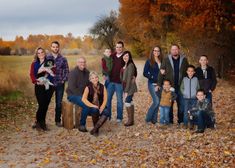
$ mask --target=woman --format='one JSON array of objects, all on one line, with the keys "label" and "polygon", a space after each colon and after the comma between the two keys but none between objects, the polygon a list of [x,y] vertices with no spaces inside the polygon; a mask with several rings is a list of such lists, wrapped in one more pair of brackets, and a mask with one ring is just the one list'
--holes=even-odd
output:
[{"label": "woman", "polygon": [[83,103],[87,106],[89,107],[88,114],[92,116],[94,127],[90,132],[90,134],[94,135],[98,135],[99,129],[105,122],[109,116],[106,108],[107,100],[107,93],[106,89],[103,84],[100,83],[99,80],[98,74],[95,72],[90,72],[89,77],[90,82],[86,88],[85,89],[82,98]]},{"label": "woman", "polygon": [[152,98],[153,103],[152,104],[149,109],[146,115],[146,121],[147,123],[152,122],[150,123],[156,124],[157,123],[157,119],[159,104],[159,92],[158,92],[160,87],[157,84],[158,80],[158,76],[160,69],[162,56],[161,53],[161,49],[159,46],[155,46],[157,47],[154,47],[150,55],[150,57],[145,63],[143,75],[147,78],[148,78],[148,89]]},{"label": "woman", "polygon": [[134,63],[130,52],[129,51],[125,51],[123,54],[123,59],[124,65],[122,69],[121,68],[121,73],[120,73],[124,91],[125,104],[128,117],[128,121],[123,125],[127,126],[131,126],[134,125],[134,110],[133,97],[135,92],[137,92],[137,86],[135,80],[135,79],[137,75],[137,69]]},{"label": "woman", "polygon": [[46,115],[51,98],[53,94],[54,88],[52,85],[53,81],[54,72],[54,68],[51,69],[53,62],[52,60],[46,60],[46,54],[44,49],[40,47],[36,49],[34,60],[31,65],[30,74],[30,75],[32,82],[35,86],[35,93],[38,104],[38,109],[36,115],[36,119],[35,124],[31,127],[34,128],[41,129],[45,131],[49,129],[47,128],[45,120],[46,116]]}]

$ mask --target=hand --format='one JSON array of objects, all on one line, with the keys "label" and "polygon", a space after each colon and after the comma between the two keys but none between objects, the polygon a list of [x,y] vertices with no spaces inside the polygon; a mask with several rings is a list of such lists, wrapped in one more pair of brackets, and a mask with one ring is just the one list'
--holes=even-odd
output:
[{"label": "hand", "polygon": [[104,107],[100,107],[99,111],[101,114],[104,110]]},{"label": "hand", "polygon": [[37,80],[37,85],[44,85],[44,84],[38,81]]},{"label": "hand", "polygon": [[160,90],[160,86],[156,85],[158,86],[155,86],[155,90],[156,92]]},{"label": "hand", "polygon": [[212,90],[209,90],[210,93],[212,93]]},{"label": "hand", "polygon": [[103,76],[103,79],[104,81],[108,79],[107,78],[106,76]]},{"label": "hand", "polygon": [[129,94],[125,92],[124,94],[124,98],[126,98],[128,95]]},{"label": "hand", "polygon": [[132,78],[132,82],[133,84],[136,80],[136,77],[134,75]]},{"label": "hand", "polygon": [[165,69],[160,69],[161,74],[164,75],[165,75]]},{"label": "hand", "polygon": [[99,109],[99,107],[95,105],[94,104],[93,108]]}]

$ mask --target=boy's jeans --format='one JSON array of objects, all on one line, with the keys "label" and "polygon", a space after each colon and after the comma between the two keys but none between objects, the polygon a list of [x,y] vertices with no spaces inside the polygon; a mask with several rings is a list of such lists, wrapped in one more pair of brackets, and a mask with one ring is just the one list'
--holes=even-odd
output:
[{"label": "boy's jeans", "polygon": [[117,100],[117,119],[122,120],[123,118],[123,88],[122,84],[111,82],[110,82],[107,89],[108,94],[107,109],[111,120],[112,114],[112,99],[114,92],[116,92]]},{"label": "boy's jeans", "polygon": [[207,112],[202,110],[201,110],[199,111],[198,112],[198,130],[204,130],[205,129],[207,125],[207,121],[209,120],[209,116]]},{"label": "boy's jeans", "polygon": [[170,107],[166,106],[161,106],[159,107],[160,111],[160,124],[169,124],[169,115]]},{"label": "boy's jeans", "polygon": [[152,98],[153,103],[152,104],[149,109],[146,115],[146,122],[152,122],[153,124],[157,123],[157,118],[159,106],[160,101],[159,98],[160,95],[158,94],[160,93],[155,91],[155,86],[150,82],[148,82],[148,89],[150,94]]},{"label": "boy's jeans", "polygon": [[192,110],[192,106],[196,103],[197,100],[193,98],[191,99],[184,98],[184,115],[183,122],[184,120],[184,125],[188,125],[188,112],[191,108]]}]

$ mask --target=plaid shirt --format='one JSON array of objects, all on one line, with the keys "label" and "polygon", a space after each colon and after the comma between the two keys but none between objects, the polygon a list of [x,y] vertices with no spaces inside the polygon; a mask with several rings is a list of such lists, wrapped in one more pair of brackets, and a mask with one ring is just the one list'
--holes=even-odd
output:
[{"label": "plaid shirt", "polygon": [[68,64],[67,59],[60,54],[55,58],[53,58],[55,57],[51,54],[47,56],[47,59],[53,59],[55,62],[56,69],[54,81],[54,85],[57,86],[59,84],[63,83],[68,80],[69,68]]}]

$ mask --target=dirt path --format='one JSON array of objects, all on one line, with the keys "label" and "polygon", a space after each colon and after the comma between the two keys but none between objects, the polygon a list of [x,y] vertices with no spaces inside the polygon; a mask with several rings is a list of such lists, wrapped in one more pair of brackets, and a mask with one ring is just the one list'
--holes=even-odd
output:
[{"label": "dirt path", "polygon": [[[151,102],[151,100],[147,90],[146,81],[142,76],[142,71],[139,71],[137,80],[139,91],[135,96],[134,100],[136,109],[135,116],[135,126],[127,128],[122,125],[117,125],[114,121],[110,121],[105,124],[104,128],[101,129],[99,137],[94,137],[87,133],[82,133],[77,130],[68,131],[62,128],[57,128],[54,124],[53,102],[50,108],[47,118],[50,130],[49,132],[38,132],[31,129],[31,123],[26,123],[22,125],[18,131],[7,134],[0,135],[0,168],[6,168],[10,167],[23,168],[48,167],[50,168],[71,167],[167,167],[232,167],[235,163],[234,157],[235,153],[234,135],[235,131],[235,117],[234,113],[235,105],[235,87],[223,81],[219,81],[218,87],[214,94],[214,105],[217,117],[217,128],[213,130],[208,129],[204,134],[200,135],[193,134],[188,130],[178,129],[176,125],[165,129],[160,129],[153,125],[146,125],[144,121],[146,112]],[[137,66],[139,70],[143,69],[144,61],[137,61]],[[124,109],[124,121],[126,118],[126,114]],[[113,105],[117,105],[114,100]]]}]

